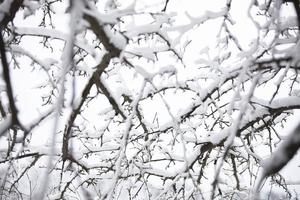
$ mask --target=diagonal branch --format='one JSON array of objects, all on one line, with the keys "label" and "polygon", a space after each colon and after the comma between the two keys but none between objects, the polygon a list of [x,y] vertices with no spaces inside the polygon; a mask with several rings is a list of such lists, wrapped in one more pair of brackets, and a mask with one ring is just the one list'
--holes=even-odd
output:
[{"label": "diagonal branch", "polygon": [[[5,12],[3,17],[1,18],[0,19],[0,28],[3,29],[7,26],[8,23],[14,19],[15,15],[22,5],[23,4],[23,0],[13,0],[10,5],[9,6],[9,10],[6,12]],[[4,1],[1,5],[5,3],[10,3],[8,0]]]},{"label": "diagonal branch", "polygon": [[125,121],[126,117],[125,115],[114,98],[113,97],[111,93],[107,88],[102,82],[100,79],[100,77],[98,77],[95,79],[95,83],[100,90],[101,90],[108,100],[112,106],[116,113],[116,114],[120,114]]},{"label": "diagonal branch", "polygon": [[97,18],[91,15],[86,13],[83,18],[88,21],[88,22],[90,25],[91,30],[92,30],[101,42],[105,48],[108,53],[111,54],[111,57],[119,57],[121,52],[121,49],[120,49],[113,44],[110,39],[105,32],[103,27]]},{"label": "diagonal branch", "polygon": [[17,115],[18,111],[16,107],[14,102],[13,91],[11,83],[10,72],[9,67],[6,56],[4,40],[3,41],[2,31],[0,34],[0,50],[1,60],[3,71],[3,77],[6,84],[6,90],[8,98],[12,116],[12,125],[19,125],[19,121]]},{"label": "diagonal branch", "polygon": [[255,195],[258,195],[259,190],[264,179],[271,175],[272,175],[280,171],[295,155],[300,147],[300,124],[298,121],[298,124],[283,143],[279,147],[271,156],[270,158],[263,160],[262,165],[263,169],[262,169],[260,177],[258,177],[255,188]]}]

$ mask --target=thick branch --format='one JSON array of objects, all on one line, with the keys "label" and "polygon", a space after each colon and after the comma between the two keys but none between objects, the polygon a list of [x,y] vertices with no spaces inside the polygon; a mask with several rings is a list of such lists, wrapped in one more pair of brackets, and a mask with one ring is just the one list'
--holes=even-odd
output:
[{"label": "thick branch", "polygon": [[[23,4],[23,0],[14,0],[11,4],[9,9],[8,11],[4,13],[4,17],[1,19],[0,24],[0,29],[4,29],[10,21],[14,21],[13,20],[15,16],[15,15],[22,5]],[[1,5],[4,3],[6,3],[5,0],[4,1]]]},{"label": "thick branch", "polygon": [[111,57],[119,57],[120,53],[121,53],[121,49],[120,49],[110,42],[110,40],[106,33],[105,34],[104,28],[100,23],[94,16],[88,14],[84,14],[84,19],[88,21],[92,30],[101,42],[105,48],[111,55]]},{"label": "thick branch", "polygon": [[85,88],[82,94],[82,97],[79,105],[75,108],[74,108],[72,113],[69,119],[68,124],[64,133],[63,140],[62,150],[63,154],[63,160],[65,161],[69,156],[68,150],[70,134],[76,118],[80,112],[81,108],[89,93],[93,84],[97,83],[97,86],[102,90],[109,101],[112,105],[116,112],[121,114],[124,119],[125,116],[120,110],[116,103],[111,97],[108,92],[106,88],[101,87],[102,84],[99,84],[99,80],[103,71],[107,68],[109,64],[111,59],[115,57],[119,57],[121,50],[115,46],[111,43],[102,26],[98,20],[93,16],[88,14],[84,14],[84,19],[90,23],[90,27],[95,34],[102,43],[105,48],[108,52],[103,57],[100,63],[97,67],[97,70],[93,74]]},{"label": "thick branch", "polygon": [[6,90],[8,97],[10,107],[12,115],[12,123],[18,125],[19,123],[17,115],[18,112],[14,102],[13,92],[11,82],[9,67],[6,56],[5,47],[4,41],[2,35],[2,31],[0,34],[0,51],[2,66],[3,70],[3,74],[4,80],[6,84]]},{"label": "thick branch", "polygon": [[263,161],[262,164],[263,170],[256,184],[255,192],[258,193],[260,187],[262,183],[265,178],[278,172],[285,166],[286,166],[289,161],[294,157],[300,147],[300,123],[298,123],[297,127],[292,131],[288,137],[271,156],[271,157]]}]

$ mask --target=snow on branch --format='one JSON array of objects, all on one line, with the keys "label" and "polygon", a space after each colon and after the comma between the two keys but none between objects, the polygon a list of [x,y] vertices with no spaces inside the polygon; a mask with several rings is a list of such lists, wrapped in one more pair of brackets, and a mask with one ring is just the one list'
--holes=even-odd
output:
[{"label": "snow on branch", "polygon": [[287,165],[290,160],[295,156],[297,152],[300,147],[300,124],[298,124],[289,134],[284,140],[282,143],[271,156],[270,158],[261,161],[261,165],[262,167],[260,175],[256,181],[256,185],[254,190],[257,196],[260,189],[262,183],[264,179],[279,172],[283,167]]}]

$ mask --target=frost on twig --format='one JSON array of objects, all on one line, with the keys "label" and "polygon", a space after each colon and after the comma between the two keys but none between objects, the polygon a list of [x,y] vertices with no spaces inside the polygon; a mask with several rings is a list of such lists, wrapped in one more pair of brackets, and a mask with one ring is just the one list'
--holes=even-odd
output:
[{"label": "frost on twig", "polygon": [[[89,0],[75,1],[45,0],[41,1],[25,0],[0,0],[0,19],[2,28],[0,98],[0,199],[12,198],[21,199],[37,198],[64,199],[231,199],[248,198],[255,183],[260,190],[260,181],[271,175],[273,180],[266,183],[260,197],[265,198],[267,190],[271,199],[275,196],[273,188],[288,198],[293,199],[293,186],[285,184],[293,181],[277,173],[297,151],[298,139],[296,135],[285,138],[282,132],[287,122],[300,108],[298,47],[299,43],[298,17],[292,1],[221,1],[174,1],[168,0],[146,1],[141,0],[125,1],[108,0],[100,1]],[[258,180],[257,173],[260,168],[265,170]]]}]

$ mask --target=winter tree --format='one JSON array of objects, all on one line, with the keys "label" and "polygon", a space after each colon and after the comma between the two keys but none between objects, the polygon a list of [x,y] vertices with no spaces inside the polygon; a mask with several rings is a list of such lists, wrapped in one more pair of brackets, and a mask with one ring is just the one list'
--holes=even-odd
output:
[{"label": "winter tree", "polygon": [[[288,168],[290,163],[299,164],[296,154],[300,144],[300,121],[295,117],[300,106],[300,82],[298,66],[300,61],[299,33],[300,21],[300,6],[297,0],[198,1],[194,0],[40,0],[0,0],[0,22],[1,26],[0,43],[1,60],[0,105],[0,199],[251,199],[295,199],[299,194],[300,186],[299,168]],[[293,175],[293,180],[287,178],[284,167]]]}]

